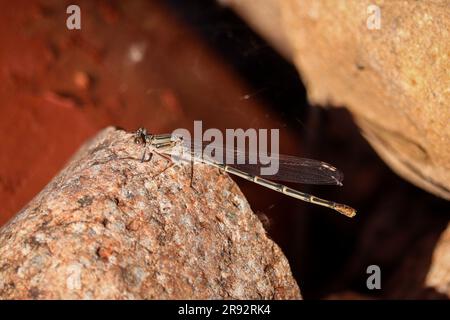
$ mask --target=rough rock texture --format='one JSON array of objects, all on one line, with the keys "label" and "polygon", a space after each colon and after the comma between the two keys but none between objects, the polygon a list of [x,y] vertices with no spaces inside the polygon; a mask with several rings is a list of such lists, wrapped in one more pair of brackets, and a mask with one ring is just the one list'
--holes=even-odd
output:
[{"label": "rough rock texture", "polygon": [[[448,0],[414,1],[351,0],[347,1],[313,0],[258,1],[242,0],[221,0],[233,7],[270,41],[274,39],[286,39],[284,46],[276,40],[276,47],[283,47],[282,52],[290,51],[289,56],[299,69],[308,91],[311,103],[323,105],[345,106],[352,112],[364,135],[381,157],[401,176],[420,187],[446,199],[450,199],[450,73],[450,10]],[[366,25],[370,14],[367,9],[370,4],[377,4],[381,10],[381,30],[369,30]],[[270,19],[266,17],[269,11],[273,12]],[[266,18],[257,18],[263,12]]]},{"label": "rough rock texture", "polygon": [[436,291],[450,299],[450,231],[450,223],[447,228],[441,236],[435,248],[433,255],[431,267],[427,275],[426,280],[426,286],[434,288]]},{"label": "rough rock texture", "polygon": [[123,131],[107,128],[83,147],[63,171],[11,221],[0,230],[0,298],[37,299],[136,299],[171,298],[296,299],[301,298],[298,286],[293,278],[287,261],[278,246],[268,239],[260,222],[233,181],[218,170],[200,164],[196,166],[194,182],[195,190],[190,187],[190,168],[186,166],[173,166],[165,171],[167,160],[155,154],[150,162],[140,163],[144,146],[135,144],[132,135]]},{"label": "rough rock texture", "polygon": [[383,298],[392,299],[450,299],[450,225],[439,235],[430,234],[419,237],[414,245],[406,250],[406,257],[399,266],[394,275],[386,284],[385,290],[388,294]]},{"label": "rough rock texture", "polygon": [[[448,273],[449,267],[449,261],[442,260],[443,256],[436,256],[432,259],[433,247],[440,244],[436,242],[434,235],[429,235],[422,238],[418,239],[417,243],[410,248],[406,250],[405,257],[400,261],[399,265],[396,269],[392,278],[385,282],[384,289],[384,299],[424,299],[429,300],[444,299],[448,298],[441,293],[436,283],[432,284],[427,280],[430,270],[437,267],[441,272]],[[439,285],[445,285],[444,283]]]}]

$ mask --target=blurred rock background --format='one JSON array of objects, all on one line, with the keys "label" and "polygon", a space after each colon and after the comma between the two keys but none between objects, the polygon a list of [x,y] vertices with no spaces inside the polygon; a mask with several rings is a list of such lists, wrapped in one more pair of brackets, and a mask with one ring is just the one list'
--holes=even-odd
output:
[{"label": "blurred rock background", "polygon": [[[344,188],[302,186],[304,191],[354,206],[360,214],[351,220],[319,207],[306,204],[235,178],[254,211],[267,218],[266,230],[287,256],[304,298],[346,297],[425,298],[448,298],[448,259],[440,243],[447,238],[443,233],[449,220],[450,206],[447,202],[411,185],[390,170],[362,137],[350,113],[344,109],[324,109],[310,106],[296,68],[251,29],[229,9],[211,1],[94,1],[80,1],[83,29],[68,31],[65,25],[68,1],[6,1],[0,4],[0,38],[2,42],[0,53],[0,198],[1,202],[0,223],[4,224],[40,191],[60,169],[82,142],[104,127],[114,125],[131,130],[143,125],[153,132],[169,132],[178,127],[192,128],[193,120],[203,120],[204,127],[229,128],[280,128],[281,152],[328,161],[345,172]],[[378,264],[382,271],[382,290],[374,292],[366,289],[366,267],[371,264]]]}]

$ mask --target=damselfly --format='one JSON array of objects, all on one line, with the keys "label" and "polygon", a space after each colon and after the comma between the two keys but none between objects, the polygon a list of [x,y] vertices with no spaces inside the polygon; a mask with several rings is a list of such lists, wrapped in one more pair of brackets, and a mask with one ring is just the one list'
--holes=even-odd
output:
[{"label": "damselfly", "polygon": [[[308,184],[333,185],[342,185],[343,175],[338,169],[324,162],[310,159],[284,155],[276,155],[279,162],[279,172],[264,178],[257,173],[262,165],[258,164],[238,164],[234,162],[233,164],[222,163],[209,158],[200,156],[194,151],[198,142],[185,141],[180,138],[175,138],[170,134],[151,134],[147,133],[146,129],[140,128],[135,132],[135,142],[151,146],[154,150],[160,154],[173,155],[175,149],[180,148],[195,161],[216,167],[224,171],[291,197],[307,202],[333,209],[348,217],[352,217],[356,215],[356,210],[346,205],[327,200],[305,193],[275,182],[270,180],[275,180],[295,183]],[[244,150],[232,150],[224,148],[224,154],[232,153],[235,157]],[[142,159],[145,160],[145,151]]]}]

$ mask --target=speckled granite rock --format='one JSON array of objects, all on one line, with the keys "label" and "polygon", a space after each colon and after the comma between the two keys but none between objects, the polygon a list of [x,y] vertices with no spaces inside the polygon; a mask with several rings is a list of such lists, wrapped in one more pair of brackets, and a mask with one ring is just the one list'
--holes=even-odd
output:
[{"label": "speckled granite rock", "polygon": [[[420,187],[446,199],[450,199],[450,45],[450,9],[448,0],[420,1],[411,0],[399,1],[367,0],[290,0],[280,1],[220,0],[236,9],[256,30],[260,32],[296,64],[306,85],[310,101],[314,104],[324,105],[345,106],[352,112],[364,135],[381,157],[401,176]],[[367,10],[370,4],[377,4],[381,10],[381,30],[368,30],[367,21],[373,12]]]},{"label": "speckled granite rock", "polygon": [[190,187],[190,169],[186,166],[175,166],[161,173],[167,164],[167,160],[157,155],[148,163],[140,163],[143,147],[134,143],[132,134],[109,127],[85,145],[63,171],[11,221],[0,230],[0,299],[177,299],[297,299],[301,298],[298,286],[293,278],[287,261],[278,246],[268,239],[260,222],[233,181],[219,170],[198,164],[195,171],[195,190]]}]

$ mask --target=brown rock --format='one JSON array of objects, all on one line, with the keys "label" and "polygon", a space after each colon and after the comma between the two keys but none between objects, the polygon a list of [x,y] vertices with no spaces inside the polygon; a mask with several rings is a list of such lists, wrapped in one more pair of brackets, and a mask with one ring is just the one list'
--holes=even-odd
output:
[{"label": "brown rock", "polygon": [[[425,1],[386,1],[360,0],[340,1],[318,0],[255,1],[245,0],[222,0],[232,6],[258,30],[291,58],[298,68],[307,88],[310,101],[315,104],[345,106],[352,112],[364,135],[381,157],[401,176],[420,187],[446,199],[450,199],[450,77],[449,73],[450,67],[450,12],[447,0]],[[377,4],[381,10],[381,29],[369,30],[367,26],[368,8],[372,4]]]},{"label": "brown rock", "polygon": [[432,259],[431,267],[426,277],[425,283],[426,287],[432,288],[437,292],[445,296],[450,300],[450,223],[447,228],[443,233],[440,238],[435,248]]},{"label": "brown rock", "polygon": [[405,250],[403,258],[393,274],[384,287],[384,298],[393,299],[450,299],[450,294],[450,225],[443,231],[429,232],[419,236],[413,244]]},{"label": "brown rock", "polygon": [[293,278],[287,261],[278,246],[268,239],[262,226],[236,185],[227,175],[205,165],[196,164],[194,180],[195,190],[190,187],[190,169],[186,166],[174,166],[161,173],[167,164],[167,160],[155,154],[149,163],[140,162],[144,146],[134,144],[132,135],[109,127],[84,146],[62,172],[12,220],[0,230],[0,298],[7,299],[198,299],[226,298],[241,299],[301,299],[297,284]]}]

